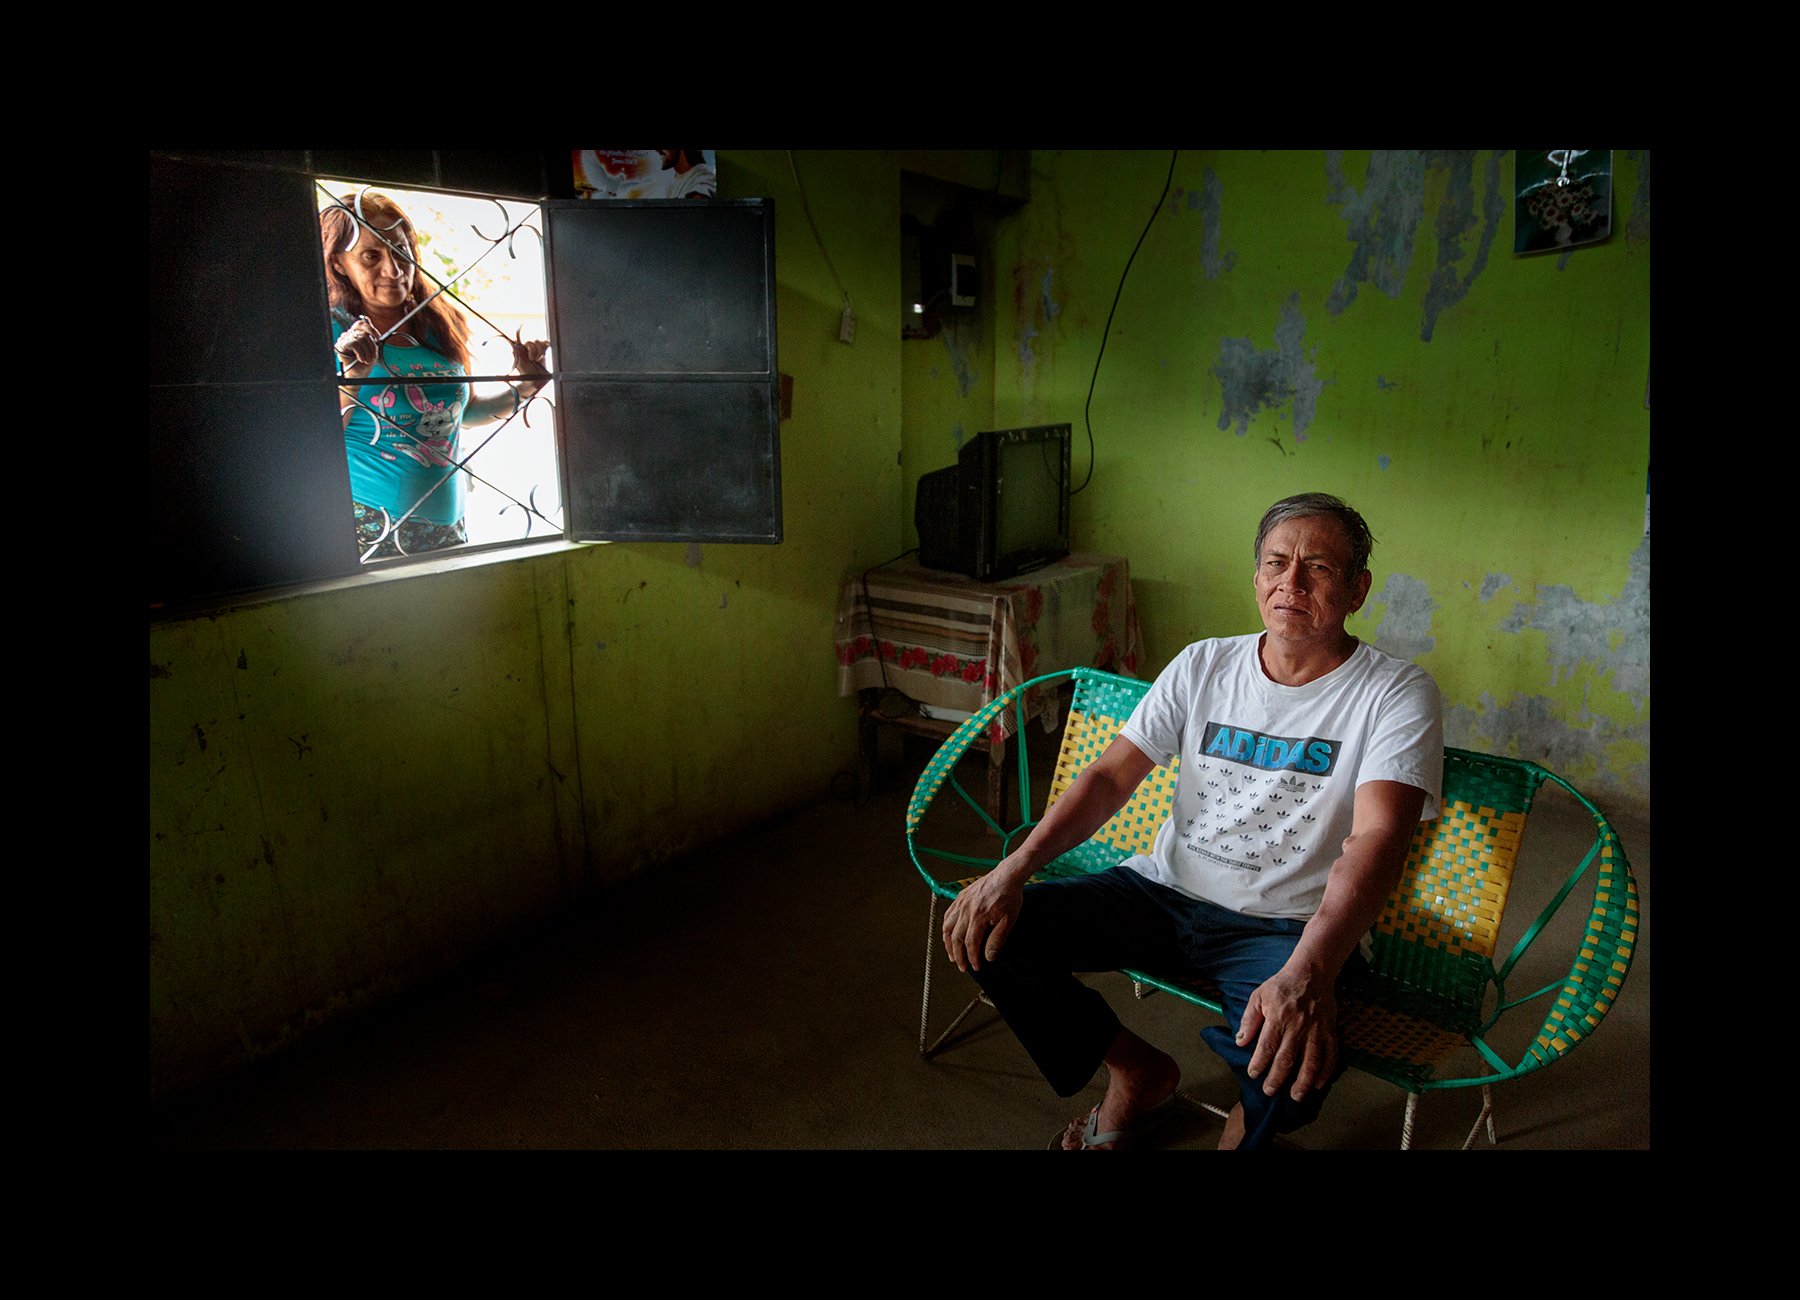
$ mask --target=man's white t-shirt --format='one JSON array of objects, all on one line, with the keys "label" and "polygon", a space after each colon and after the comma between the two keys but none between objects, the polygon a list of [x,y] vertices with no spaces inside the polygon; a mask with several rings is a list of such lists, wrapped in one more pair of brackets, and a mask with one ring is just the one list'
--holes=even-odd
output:
[{"label": "man's white t-shirt", "polygon": [[1120,732],[1159,766],[1180,755],[1173,816],[1160,828],[1150,854],[1130,857],[1125,864],[1179,892],[1247,915],[1306,919],[1318,909],[1332,865],[1352,827],[1355,791],[1364,782],[1384,779],[1418,787],[1427,793],[1421,821],[1438,816],[1443,766],[1442,705],[1437,685],[1423,669],[1360,642],[1344,664],[1305,686],[1289,687],[1270,680],[1260,664],[1260,633],[1192,643],[1163,670]]}]

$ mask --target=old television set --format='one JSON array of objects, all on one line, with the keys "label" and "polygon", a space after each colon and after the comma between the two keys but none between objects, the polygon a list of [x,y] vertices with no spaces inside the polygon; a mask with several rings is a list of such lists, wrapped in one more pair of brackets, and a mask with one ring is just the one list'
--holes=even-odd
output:
[{"label": "old television set", "polygon": [[1069,555],[1071,425],[1062,423],[982,432],[960,447],[957,464],[925,474],[919,482],[914,509],[921,565],[957,573],[986,582],[999,581]]}]

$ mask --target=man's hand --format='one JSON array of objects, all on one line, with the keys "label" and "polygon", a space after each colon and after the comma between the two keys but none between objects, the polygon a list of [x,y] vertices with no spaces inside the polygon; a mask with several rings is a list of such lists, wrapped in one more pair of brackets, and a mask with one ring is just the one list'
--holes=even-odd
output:
[{"label": "man's hand", "polygon": [[967,973],[996,958],[1020,913],[1026,882],[1034,872],[1097,832],[1128,800],[1155,763],[1130,741],[1117,736],[1099,758],[1092,761],[1019,847],[991,871],[958,894],[946,912],[942,932],[946,952],[959,971]]},{"label": "man's hand", "polygon": [[1265,1095],[1274,1097],[1291,1078],[1291,1098],[1300,1102],[1309,1091],[1330,1081],[1337,1060],[1337,1012],[1333,979],[1328,975],[1285,967],[1256,990],[1249,999],[1236,1036],[1238,1045],[1256,1044],[1248,1069],[1249,1077],[1262,1080]]},{"label": "man's hand", "polygon": [[963,889],[952,901],[944,917],[942,935],[946,953],[960,972],[979,970],[983,963],[996,957],[1019,913],[1023,899],[1024,878],[1002,869],[1004,864]]},{"label": "man's hand", "polygon": [[1283,968],[1256,990],[1249,1000],[1235,1040],[1239,1046],[1256,1045],[1247,1069],[1250,1077],[1262,1080],[1265,1095],[1274,1096],[1291,1081],[1291,1096],[1297,1101],[1330,1082],[1338,1058],[1335,982],[1361,938],[1375,922],[1399,879],[1408,845],[1426,797],[1424,789],[1393,781],[1371,780],[1357,787],[1351,833],[1333,865],[1319,909],[1305,927],[1300,942]]}]

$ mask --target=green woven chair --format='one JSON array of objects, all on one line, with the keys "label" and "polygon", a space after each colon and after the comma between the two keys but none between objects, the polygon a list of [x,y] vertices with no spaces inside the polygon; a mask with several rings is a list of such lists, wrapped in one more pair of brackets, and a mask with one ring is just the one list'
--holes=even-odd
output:
[{"label": "green woven chair", "polygon": [[[1567,781],[1535,763],[1447,748],[1442,814],[1417,828],[1400,883],[1373,931],[1370,976],[1346,991],[1340,1010],[1340,1045],[1350,1066],[1393,1083],[1408,1093],[1400,1146],[1410,1148],[1418,1103],[1425,1092],[1479,1087],[1483,1104],[1463,1148],[1482,1131],[1496,1144],[1491,1088],[1554,1063],[1593,1033],[1615,1000],[1631,963],[1637,928],[1637,889],[1623,849],[1605,815]],[[938,1051],[982,999],[972,1000],[936,1038],[928,1040],[932,969],[939,946],[937,906],[994,865],[1036,825],[1034,783],[1045,789],[1045,810],[1114,738],[1149,684],[1086,668],[1034,678],[993,701],[959,727],[928,763],[907,806],[906,833],[910,858],[931,891],[919,1046],[926,1057]],[[1547,782],[1566,790],[1595,821],[1594,839],[1508,953],[1496,964],[1504,910],[1532,801]],[[1149,847],[1172,806],[1177,765],[1155,768],[1131,800],[1092,839],[1056,860],[1036,879],[1099,871]],[[1017,825],[1003,828],[957,778],[957,764],[1007,709],[1016,710]],[[1024,691],[1045,684],[1073,686],[1054,769],[1034,779],[1025,732]],[[1221,1015],[1216,991],[1151,972],[1127,970],[1139,997],[1160,990]],[[1586,919],[1561,911],[1572,895],[1588,905]],[[1531,991],[1509,998],[1507,982],[1531,981]]]}]

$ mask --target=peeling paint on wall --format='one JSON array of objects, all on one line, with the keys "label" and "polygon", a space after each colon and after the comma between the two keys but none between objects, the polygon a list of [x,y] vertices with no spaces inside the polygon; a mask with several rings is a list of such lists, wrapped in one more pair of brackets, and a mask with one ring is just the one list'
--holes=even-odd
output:
[{"label": "peeling paint on wall", "polygon": [[1484,579],[1479,598],[1484,604],[1489,601],[1499,592],[1513,586],[1513,581],[1509,575],[1490,573]]},{"label": "peeling paint on wall", "polygon": [[1437,216],[1438,262],[1425,295],[1421,339],[1430,342],[1440,313],[1463,298],[1487,264],[1489,252],[1504,222],[1508,204],[1502,186],[1500,151],[1491,151],[1485,168],[1480,237],[1474,260],[1464,278],[1457,267],[1463,256],[1462,239],[1478,223],[1474,212],[1473,169],[1475,151],[1446,151],[1435,156],[1432,163],[1448,167],[1449,177]]},{"label": "peeling paint on wall", "polygon": [[[1587,603],[1564,585],[1539,586],[1535,603],[1517,602],[1497,630],[1511,635],[1530,630],[1546,634],[1552,683],[1595,673],[1573,713],[1566,702],[1543,694],[1502,700],[1484,692],[1477,707],[1446,709],[1447,744],[1529,758],[1589,787],[1590,795],[1647,800],[1649,787],[1649,539],[1645,538],[1631,556],[1627,578],[1617,599]],[[1627,697],[1631,711],[1623,717],[1615,704],[1591,693],[1594,684]],[[1483,598],[1512,582],[1500,575],[1490,575],[1483,583]]]},{"label": "peeling paint on wall", "polygon": [[699,543],[689,542],[686,546],[684,554],[684,562],[687,567],[696,568],[701,567],[702,559],[702,549]]},{"label": "peeling paint on wall", "polygon": [[1377,150],[1371,154],[1364,188],[1359,194],[1343,174],[1343,150],[1327,150],[1326,155],[1327,204],[1340,207],[1354,249],[1348,267],[1333,288],[1326,305],[1332,316],[1340,313],[1354,301],[1361,283],[1370,283],[1393,299],[1399,297],[1413,253],[1413,242],[1424,211],[1424,154],[1415,150]]},{"label": "peeling paint on wall", "polygon": [[966,398],[977,381],[976,373],[968,354],[970,350],[953,338],[951,332],[945,331],[939,335],[949,356],[954,372],[960,396]]},{"label": "peeling paint on wall", "polygon": [[1217,428],[1224,430],[1237,423],[1237,436],[1245,436],[1250,419],[1263,407],[1272,407],[1291,401],[1295,441],[1305,441],[1305,430],[1312,421],[1324,382],[1316,377],[1313,364],[1317,348],[1307,351],[1303,346],[1306,326],[1298,306],[1299,296],[1295,292],[1284,305],[1275,333],[1277,347],[1272,351],[1258,351],[1249,338],[1228,338],[1221,341],[1219,361],[1211,368],[1222,384],[1223,404]]},{"label": "peeling paint on wall", "polygon": [[1612,756],[1615,749],[1647,747],[1647,726],[1619,724],[1604,716],[1583,713],[1578,725],[1571,725],[1561,704],[1546,696],[1519,697],[1504,705],[1484,692],[1477,708],[1458,707],[1445,709],[1445,741],[1450,746],[1511,755],[1535,761],[1584,786],[1583,773],[1598,773],[1585,780],[1587,793],[1595,797],[1649,790],[1648,761],[1617,764]]},{"label": "peeling paint on wall", "polygon": [[1512,634],[1530,628],[1547,634],[1551,685],[1585,667],[1596,666],[1611,677],[1614,688],[1630,697],[1640,709],[1647,703],[1649,683],[1649,538],[1645,537],[1631,557],[1626,583],[1616,600],[1594,603],[1583,601],[1566,585],[1539,586],[1535,603],[1518,602],[1498,629]]},{"label": "peeling paint on wall", "polygon": [[1062,307],[1056,296],[1055,266],[1048,258],[1040,258],[1030,264],[1020,265],[1014,273],[1014,299],[1018,321],[1018,351],[1021,367],[1028,367],[1036,360],[1032,342],[1040,336],[1040,326],[1046,327],[1060,315]]},{"label": "peeling paint on wall", "polygon": [[1221,253],[1221,233],[1222,185],[1212,168],[1208,166],[1204,171],[1201,194],[1204,229],[1202,240],[1202,268],[1207,279],[1217,279],[1222,274],[1231,270],[1237,259],[1235,250]]},{"label": "peeling paint on wall", "polygon": [[[1400,297],[1425,209],[1426,171],[1443,168],[1449,174],[1436,219],[1437,261],[1424,297],[1421,339],[1431,341],[1441,313],[1463,299],[1487,264],[1490,252],[1509,210],[1501,169],[1502,151],[1489,151],[1483,178],[1483,194],[1478,218],[1474,192],[1474,163],[1478,150],[1379,150],[1371,153],[1364,188],[1358,193],[1343,173],[1343,151],[1326,151],[1327,203],[1340,207],[1354,249],[1349,264],[1332,289],[1326,307],[1337,316],[1354,301],[1361,284],[1368,282],[1391,298]],[[1466,255],[1462,241],[1479,226],[1481,235],[1466,274],[1461,265]]]},{"label": "peeling paint on wall", "polygon": [[1376,628],[1375,643],[1378,648],[1404,660],[1413,661],[1433,649],[1437,643],[1430,633],[1432,614],[1439,607],[1423,581],[1405,574],[1392,574],[1385,580],[1381,590],[1373,599],[1384,606],[1382,617]]}]

